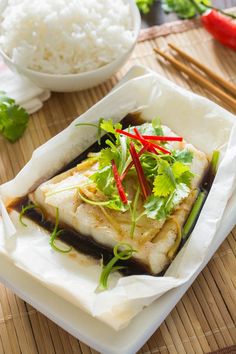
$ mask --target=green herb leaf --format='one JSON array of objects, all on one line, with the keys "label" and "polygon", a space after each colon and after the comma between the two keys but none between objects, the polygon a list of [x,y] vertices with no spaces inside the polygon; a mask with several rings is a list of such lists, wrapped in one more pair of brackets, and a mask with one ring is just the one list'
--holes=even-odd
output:
[{"label": "green herb leaf", "polygon": [[174,191],[176,184],[175,178],[170,165],[167,161],[163,160],[160,160],[159,163],[158,174],[156,178],[154,180],[153,186],[153,190],[154,196],[167,196]]},{"label": "green herb leaf", "polygon": [[[178,17],[186,19],[187,18],[191,18],[198,14],[197,8],[191,0],[162,0],[162,7],[165,12],[175,12],[178,16]],[[201,3],[205,3],[206,5],[210,5],[212,1],[204,0],[206,1],[198,0],[194,0],[197,4],[201,10],[201,12],[204,12],[205,7],[201,5]]]},{"label": "green herb leaf", "polygon": [[16,105],[14,100],[10,98],[6,97],[4,93],[0,92],[0,131],[6,139],[7,138],[11,143],[17,141],[23,134],[28,124],[29,116],[27,112],[22,108],[20,106]]},{"label": "green herb leaf", "polygon": [[150,9],[154,2],[154,0],[136,0],[136,3],[139,9],[142,13],[147,14],[150,10]]},{"label": "green herb leaf", "polygon": [[100,151],[100,152],[98,160],[99,162],[99,168],[102,169],[106,167],[111,164],[112,159],[113,161],[114,159],[117,164],[117,156],[116,152],[114,153],[111,148],[105,148]]},{"label": "green herb leaf", "polygon": [[115,130],[118,129],[122,129],[122,125],[120,123],[114,124],[112,120],[112,119],[107,120],[103,119],[100,124],[101,129],[109,133],[111,133],[115,135],[116,136],[117,134]]},{"label": "green herb leaf", "polygon": [[172,165],[172,171],[174,175],[175,179],[177,179],[184,173],[188,171],[189,171],[189,166],[186,165],[178,161],[176,162]]},{"label": "green herb leaf", "polygon": [[154,186],[153,190],[154,196],[158,196],[161,197],[161,196],[165,197],[167,196],[175,190],[175,184],[169,176],[165,174],[161,175],[159,175],[155,178],[154,182]]},{"label": "green herb leaf", "polygon": [[174,160],[184,163],[191,163],[193,159],[193,155],[192,151],[186,150],[187,149],[183,150],[177,150],[172,152],[172,156],[176,159]]},{"label": "green herb leaf", "polygon": [[163,198],[157,197],[153,195],[151,195],[147,200],[144,205],[145,211],[146,216],[152,219],[161,220],[165,218],[166,216],[165,207],[164,209],[165,203],[165,199]]},{"label": "green herb leaf", "polygon": [[96,183],[97,184],[97,188],[105,194],[105,195],[110,196],[114,191],[115,190],[114,185],[114,180],[111,165],[108,165],[94,173],[94,174],[90,176],[90,179]]}]

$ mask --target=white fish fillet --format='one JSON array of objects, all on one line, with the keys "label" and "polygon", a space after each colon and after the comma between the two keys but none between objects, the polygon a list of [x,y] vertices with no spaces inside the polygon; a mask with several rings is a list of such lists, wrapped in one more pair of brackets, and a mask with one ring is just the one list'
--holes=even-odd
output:
[{"label": "white fish fillet", "polygon": [[[72,189],[69,188],[83,185],[89,180],[89,176],[97,169],[96,162],[89,167],[86,162],[81,164],[79,169],[76,167],[53,178],[40,185],[34,192],[30,194],[30,199],[44,208],[49,216],[54,220],[56,208],[59,208],[60,221],[66,224],[86,236],[90,236],[100,244],[113,248],[119,242],[126,242],[139,251],[132,256],[137,260],[143,264],[151,274],[158,274],[170,263],[178,236],[178,228],[182,227],[191,209],[197,194],[196,189],[200,183],[203,176],[208,165],[208,161],[205,154],[186,142],[173,142],[168,145],[173,149],[187,149],[193,152],[193,160],[190,167],[195,176],[192,182],[191,191],[189,195],[175,210],[170,219],[159,221],[150,219],[144,216],[137,222],[133,239],[130,236],[131,221],[130,212],[121,213],[107,208],[103,208],[85,203],[80,199],[76,188]],[[135,193],[134,183],[130,180],[127,188],[129,193]],[[176,135],[168,128],[164,126],[164,135]],[[140,202],[138,210],[143,208]],[[88,188],[87,193],[90,193]]]}]

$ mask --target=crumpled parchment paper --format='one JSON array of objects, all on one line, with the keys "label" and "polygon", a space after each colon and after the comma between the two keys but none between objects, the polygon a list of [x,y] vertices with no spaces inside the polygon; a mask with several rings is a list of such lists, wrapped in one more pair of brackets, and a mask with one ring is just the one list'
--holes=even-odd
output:
[{"label": "crumpled parchment paper", "polygon": [[[2,257],[8,257],[15,265],[29,273],[51,290],[117,330],[126,326],[132,318],[145,307],[169,290],[184,283],[198,270],[207,254],[212,240],[219,226],[226,206],[235,186],[236,166],[236,133],[235,116],[205,98],[198,96],[179,87],[157,74],[137,65],[133,68],[113,91],[81,116],[72,122],[70,126],[36,150],[27,164],[14,179],[0,187],[0,195],[2,200],[0,204],[0,253]],[[216,177],[199,219],[189,240],[176,257],[163,277],[141,276],[122,277],[117,274],[112,274],[109,290],[97,294],[96,290],[101,269],[99,263],[75,252],[71,255],[64,255],[53,251],[48,244],[48,233],[27,219],[28,228],[24,227],[19,223],[17,212],[7,214],[4,204],[8,199],[24,195],[50,176],[92,144],[96,139],[96,131],[92,128],[74,126],[79,122],[97,122],[100,117],[120,121],[127,113],[140,111],[145,119],[149,120],[158,115],[162,122],[195,146],[209,155],[216,149],[221,150],[221,160]]]}]

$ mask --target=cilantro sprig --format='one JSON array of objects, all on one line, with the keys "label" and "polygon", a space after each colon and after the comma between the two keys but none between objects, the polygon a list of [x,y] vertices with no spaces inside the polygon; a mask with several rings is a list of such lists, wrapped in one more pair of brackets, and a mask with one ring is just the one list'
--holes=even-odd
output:
[{"label": "cilantro sprig", "polygon": [[28,124],[29,116],[25,109],[16,104],[15,105],[15,100],[6,96],[5,92],[0,91],[0,133],[8,140],[13,143],[15,142],[22,136],[26,129]]},{"label": "cilantro sprig", "polygon": [[[180,137],[165,137],[160,121],[159,116],[150,123],[145,123],[137,127],[130,127],[123,131],[121,124],[113,124],[111,119],[107,120],[101,119],[97,128],[113,136],[105,141],[106,147],[100,150],[98,154],[98,169],[88,178],[95,184],[97,189],[104,194],[105,199],[101,201],[88,200],[83,194],[79,194],[84,202],[95,205],[101,205],[106,208],[112,209],[123,213],[129,210],[131,219],[131,229],[130,234],[133,239],[137,220],[144,215],[149,218],[159,220],[164,219],[170,215],[178,204],[190,194],[191,182],[194,176],[190,169],[190,165],[193,158],[193,153],[188,150],[168,150],[163,147],[171,148],[170,142],[174,140],[179,141],[184,140]],[[128,192],[126,197],[123,192],[126,191],[126,182],[130,177],[137,186],[135,197],[131,198]],[[142,206],[141,210],[137,210],[138,200],[142,199]],[[114,165],[116,168],[116,173],[114,176]],[[121,198],[121,190],[123,196],[126,198]],[[152,142],[152,136],[155,143]]]}]

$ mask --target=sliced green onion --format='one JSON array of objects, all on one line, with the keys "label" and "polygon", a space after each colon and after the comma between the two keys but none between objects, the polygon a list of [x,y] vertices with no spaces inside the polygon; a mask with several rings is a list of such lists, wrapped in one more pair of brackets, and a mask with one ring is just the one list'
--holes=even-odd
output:
[{"label": "sliced green onion", "polygon": [[31,204],[30,204],[26,206],[22,206],[22,209],[19,216],[19,220],[21,224],[25,227],[29,226],[25,223],[24,223],[22,219],[25,214],[28,210],[34,209],[36,208],[40,210],[42,215],[42,222],[44,218],[44,215],[42,209],[39,205],[33,203]]},{"label": "sliced green onion", "polygon": [[207,191],[204,190],[199,193],[197,198],[191,211],[183,228],[182,237],[183,242],[189,235],[194,225],[203,205],[207,195]]},{"label": "sliced green onion", "polygon": [[74,126],[89,126],[93,127],[98,128],[98,125],[93,123],[78,123]]},{"label": "sliced green onion", "polygon": [[138,186],[135,196],[133,204],[133,209],[130,205],[131,219],[131,224],[130,237],[132,238],[134,237],[134,233],[137,221],[136,214],[137,209],[137,205],[140,193],[140,186]]},{"label": "sliced green onion", "polygon": [[67,249],[62,249],[58,247],[55,243],[56,238],[58,237],[63,230],[58,230],[59,222],[59,208],[56,208],[56,216],[55,225],[53,230],[51,234],[49,243],[52,248],[56,251],[62,253],[69,253],[72,249],[72,247],[70,247]]},{"label": "sliced green onion", "polygon": [[93,201],[89,199],[88,199],[81,194],[79,190],[78,189],[78,194],[81,199],[86,203],[93,205],[104,206],[109,205],[110,201],[99,202]]},{"label": "sliced green onion", "polygon": [[100,276],[99,285],[98,289],[101,291],[107,290],[108,286],[108,279],[110,274],[115,271],[126,268],[123,266],[115,266],[116,262],[120,260],[127,260],[132,257],[133,253],[138,251],[133,249],[131,245],[127,243],[117,243],[113,250],[114,256],[105,267],[104,265],[103,268],[102,272]]},{"label": "sliced green onion", "polygon": [[213,174],[216,175],[218,165],[220,154],[220,152],[216,150],[214,151],[213,152],[211,162],[211,166]]}]

